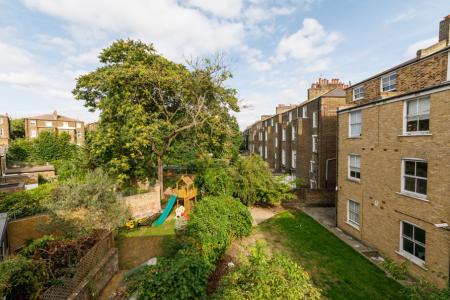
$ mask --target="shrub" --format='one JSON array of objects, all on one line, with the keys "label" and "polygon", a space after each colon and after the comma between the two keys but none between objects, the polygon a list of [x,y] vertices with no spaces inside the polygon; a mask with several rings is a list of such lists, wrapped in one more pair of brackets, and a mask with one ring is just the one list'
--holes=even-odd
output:
[{"label": "shrub", "polygon": [[215,164],[217,165],[210,165],[198,176],[195,179],[196,186],[198,187],[202,195],[210,195],[214,196],[223,195],[232,195],[235,188],[233,179],[230,173],[230,169],[222,165]]},{"label": "shrub", "polygon": [[51,192],[56,185],[51,183],[47,184],[40,185],[36,188],[30,190],[22,191],[10,194],[0,193],[0,212],[7,212],[15,217],[20,218],[37,214],[46,211],[45,206],[47,202],[50,197]]},{"label": "shrub", "polygon": [[245,206],[237,200],[228,196],[204,197],[195,207],[178,251],[173,258],[160,260],[157,265],[143,268],[141,272],[135,272],[132,278],[128,278],[130,291],[138,291],[140,299],[201,299],[206,297],[206,288],[209,276],[213,271],[217,261],[225,251],[233,238],[237,238],[250,234],[252,223],[251,216]]},{"label": "shrub", "polygon": [[403,290],[403,294],[406,299],[415,300],[446,300],[450,299],[450,287],[442,289],[438,288],[427,280],[419,280],[419,281],[408,287]]},{"label": "shrub", "polygon": [[289,185],[283,182],[283,179],[278,177],[273,176],[266,162],[260,157],[256,155],[241,156],[236,163],[233,177],[235,181],[235,189],[234,196],[240,199],[245,205],[264,204],[272,205],[278,203],[283,200],[288,200],[293,198],[294,196]]},{"label": "shrub", "polygon": [[251,250],[249,257],[235,270],[223,278],[216,293],[214,294],[213,299],[228,299],[232,300],[249,299],[304,299],[313,300],[321,298],[320,290],[314,287],[307,273],[298,265],[288,257],[275,254],[270,260],[265,252],[264,248],[260,243],[255,248]]},{"label": "shrub", "polygon": [[45,291],[45,284],[49,278],[49,275],[43,262],[39,261],[34,261],[19,255],[10,259],[0,262],[0,297],[17,300],[38,299],[41,292]]},{"label": "shrub", "polygon": [[388,258],[385,258],[382,264],[383,267],[394,279],[399,280],[403,280],[407,278],[406,273],[407,273],[408,265],[408,261],[405,261],[400,264],[395,263],[394,261]]},{"label": "shrub", "polygon": [[84,179],[81,180],[76,176],[66,181],[53,191],[50,199],[46,207],[50,215],[50,227],[61,231],[67,236],[80,236],[88,234],[95,230],[100,229],[111,230],[123,225],[128,219],[128,213],[124,202],[120,199],[115,191],[115,186],[113,181],[100,169],[87,173]]},{"label": "shrub", "polygon": [[17,139],[12,141],[8,149],[7,156],[7,161],[27,161],[29,157],[30,157],[33,150],[33,142],[30,140],[21,139]]}]

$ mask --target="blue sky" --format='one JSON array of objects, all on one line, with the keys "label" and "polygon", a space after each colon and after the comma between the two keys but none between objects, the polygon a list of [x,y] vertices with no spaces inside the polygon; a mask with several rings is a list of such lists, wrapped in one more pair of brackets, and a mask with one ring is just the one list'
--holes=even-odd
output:
[{"label": "blue sky", "polygon": [[421,1],[417,0],[399,1],[377,0],[367,1],[345,0],[278,0],[227,0],[218,1],[206,0],[122,0],[0,0],[0,113],[7,113],[13,117],[20,117],[51,112],[56,109],[60,113],[90,122],[97,119],[98,114],[88,112],[79,101],[74,100],[71,94],[77,76],[96,69],[98,52],[117,38],[135,38],[154,44],[158,52],[175,61],[182,62],[187,58],[223,53],[234,75],[228,84],[238,90],[240,101],[245,108],[236,116],[242,128],[257,120],[261,114],[272,114],[279,103],[300,103],[305,99],[307,87],[319,77],[338,78],[345,82],[355,82],[413,57],[416,51],[437,41],[439,20],[450,13],[450,4],[448,0]]}]

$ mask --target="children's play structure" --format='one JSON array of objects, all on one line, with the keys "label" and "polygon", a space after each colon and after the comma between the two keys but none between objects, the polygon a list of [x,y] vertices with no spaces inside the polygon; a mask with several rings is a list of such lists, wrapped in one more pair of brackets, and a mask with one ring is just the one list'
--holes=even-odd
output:
[{"label": "children's play structure", "polygon": [[194,185],[192,178],[186,175],[184,175],[177,181],[175,190],[170,188],[165,191],[165,194],[169,196],[169,199],[167,204],[159,218],[153,223],[153,226],[158,226],[164,223],[165,219],[166,220],[175,204],[176,204],[177,209],[181,204],[184,208],[184,212],[186,215],[190,211],[196,200],[197,190]]}]

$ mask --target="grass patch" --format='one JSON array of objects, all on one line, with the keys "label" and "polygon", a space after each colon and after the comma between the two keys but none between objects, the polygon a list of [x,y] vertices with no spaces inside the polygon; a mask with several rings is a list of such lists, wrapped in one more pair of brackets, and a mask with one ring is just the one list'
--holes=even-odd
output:
[{"label": "grass patch", "polygon": [[[295,211],[290,211],[281,213],[261,224],[259,229],[268,236],[278,236],[283,238],[277,240],[283,244],[292,256],[311,276],[315,285],[322,289],[322,295],[330,299],[402,299],[401,291],[402,286],[390,278],[386,277],[385,273],[368,261],[358,253],[304,213]],[[269,246],[272,239],[269,239]]]}]

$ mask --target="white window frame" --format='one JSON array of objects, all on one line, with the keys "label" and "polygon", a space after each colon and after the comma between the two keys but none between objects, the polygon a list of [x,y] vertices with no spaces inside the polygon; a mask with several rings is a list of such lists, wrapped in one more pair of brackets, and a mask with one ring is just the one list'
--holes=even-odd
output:
[{"label": "white window frame", "polygon": [[[381,77],[380,84],[380,88],[381,92],[385,92],[396,91],[397,89],[397,74],[395,71]],[[392,84],[392,79],[389,79],[388,82],[389,84],[386,86],[390,86],[394,85],[393,89],[392,87],[388,89],[384,90],[384,87],[383,80],[387,79],[385,78],[389,78],[393,75],[396,75],[394,84]]]},{"label": "white window frame", "polygon": [[275,123],[275,133],[278,133],[278,123]]},{"label": "white window frame", "polygon": [[267,129],[264,133],[264,140],[267,141],[268,139],[268,134]]},{"label": "white window frame", "polygon": [[45,127],[53,127],[53,122],[51,121],[45,121]]},{"label": "white window frame", "polygon": [[353,101],[359,100],[364,98],[364,87],[363,85],[359,85],[354,88],[353,89]]},{"label": "white window frame", "polygon": [[261,138],[263,138],[262,131],[259,131],[258,136],[258,140],[260,141],[264,140]]},{"label": "white window frame", "polygon": [[[352,138],[359,137],[363,136],[362,135],[362,112],[361,110],[357,110],[355,111],[349,112],[349,121],[348,136]],[[357,127],[358,124],[359,126],[359,134],[357,133],[353,133],[353,129],[352,131],[353,126]],[[359,114],[359,123],[355,122],[354,124],[354,117],[352,117],[356,114]]]},{"label": "white window frame", "polygon": [[[400,222],[400,233],[399,252],[400,254],[409,260],[421,266],[425,265],[426,255],[426,230],[419,226],[415,224],[408,221],[402,220]],[[406,223],[412,226],[422,230],[425,232],[425,244],[422,243],[414,239],[414,227],[413,230],[413,238],[408,237],[403,234],[403,227],[404,223]],[[425,250],[425,260],[423,260],[407,251],[404,250],[403,246],[403,238],[407,239],[413,243],[415,248],[416,244],[423,247]]]},{"label": "white window frame", "polygon": [[292,112],[291,110],[288,114],[288,121],[291,122],[292,120]]},{"label": "white window frame", "polygon": [[296,140],[296,128],[293,124],[291,127],[291,140],[294,141]]},{"label": "white window frame", "polygon": [[314,174],[315,172],[315,168],[316,170],[315,165],[315,161],[310,161],[310,168],[309,170],[310,174]]},{"label": "white window frame", "polygon": [[0,120],[0,125],[3,125],[4,123],[4,118],[1,117]]},{"label": "white window frame", "polygon": [[318,136],[316,135],[312,135],[312,151],[313,153],[317,153],[318,149],[317,150],[318,146]]},{"label": "white window frame", "polygon": [[407,100],[404,101],[403,122],[403,135],[428,135],[430,134],[430,130],[418,131],[420,130],[414,131],[408,131],[407,129],[408,117],[408,103],[410,102],[417,101],[417,113],[418,111],[420,101],[422,101],[427,100],[429,108],[428,109],[428,114],[426,113],[414,115],[417,119],[417,121],[422,117],[428,115],[428,120],[429,124],[428,126],[430,127],[431,120],[430,117],[430,109],[431,105],[430,98],[428,97],[421,97],[423,98],[418,98]]},{"label": "white window frame", "polygon": [[312,126],[313,128],[317,128],[318,126],[318,112],[316,111],[314,111],[312,115],[313,119],[313,123]]},{"label": "white window frame", "polygon": [[[358,202],[351,199],[347,199],[347,224],[348,224],[354,227],[359,230],[360,225],[361,221],[361,204]],[[358,209],[357,213],[356,211],[351,211],[351,203],[357,204]],[[354,220],[351,219],[351,213],[352,213],[358,216],[358,221]]]},{"label": "white window frame", "polygon": [[317,189],[317,183],[315,179],[310,179],[310,189]]},{"label": "white window frame", "polygon": [[284,166],[286,163],[286,154],[285,149],[282,149],[282,165]]},{"label": "white window frame", "polygon": [[268,155],[268,150],[267,146],[268,145],[264,146],[264,158],[267,159]]},{"label": "white window frame", "polygon": [[297,152],[296,150],[292,150],[291,155],[291,167],[295,169],[296,169],[296,164]]},{"label": "white window frame", "polygon": [[32,126],[36,126],[36,120],[30,120],[30,125]]},{"label": "white window frame", "polygon": [[82,124],[78,122],[76,124],[76,128],[81,128],[82,126]]},{"label": "white window frame", "polygon": [[275,137],[275,146],[277,149],[278,145],[278,137]]},{"label": "white window frame", "polygon": [[286,141],[286,128],[283,127],[282,130],[282,141]]},{"label": "white window frame", "polygon": [[302,118],[307,118],[307,106],[306,105],[302,107]]},{"label": "white window frame", "polygon": [[32,131],[31,129],[31,137],[33,138],[37,137],[37,131],[33,129]]},{"label": "white window frame", "polygon": [[[357,154],[350,153],[348,156],[348,160],[347,177],[349,180],[358,181],[358,183],[361,179],[361,156]],[[351,162],[352,158],[353,157],[359,158],[359,168],[356,166],[352,166]],[[358,168],[359,170],[360,178],[351,176],[351,171],[357,171]]]},{"label": "white window frame", "polygon": [[[407,190],[405,190],[405,177],[407,177],[414,178],[416,181],[415,185],[417,191],[417,179],[425,180],[427,185],[427,192],[428,190],[428,162],[426,160],[419,158],[402,158],[401,167],[401,193],[407,195],[424,200],[428,199],[427,198],[427,194],[423,194]],[[405,172],[405,164],[407,161],[420,162],[422,162],[427,163],[427,177],[423,177],[414,175],[406,175]]]},{"label": "white window frame", "polygon": [[274,151],[274,159],[277,160],[277,153],[278,152]]},{"label": "white window frame", "polygon": [[259,154],[262,158],[263,156],[263,149],[261,144],[258,148]]}]

